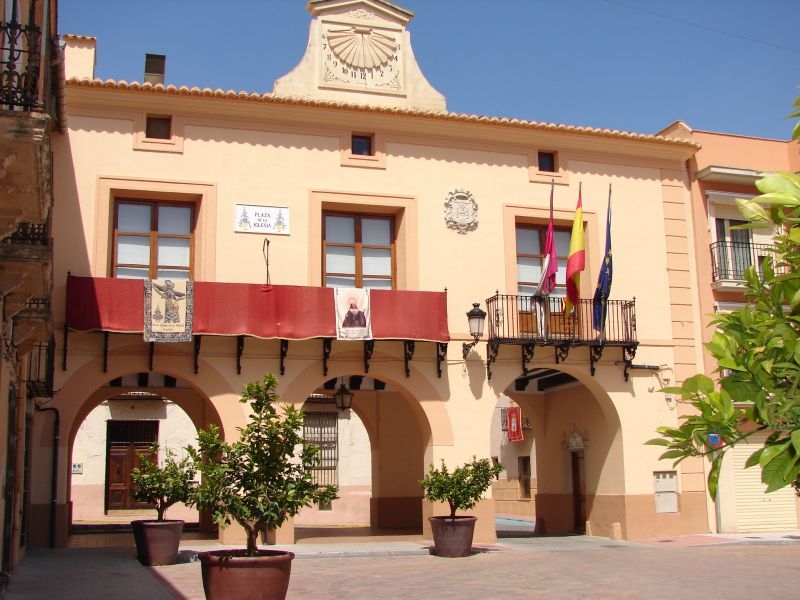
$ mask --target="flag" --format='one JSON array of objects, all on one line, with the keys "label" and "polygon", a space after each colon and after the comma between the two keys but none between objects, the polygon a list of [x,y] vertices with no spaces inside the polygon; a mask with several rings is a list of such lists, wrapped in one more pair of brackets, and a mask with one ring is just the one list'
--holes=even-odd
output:
[{"label": "flag", "polygon": [[567,296],[565,302],[565,314],[571,312],[572,308],[578,305],[580,298],[580,272],[584,270],[585,266],[584,234],[583,225],[581,188],[579,183],[579,193],[573,225],[571,233],[569,251],[566,270],[566,288]]},{"label": "flag", "polygon": [[611,185],[609,185],[609,195],[607,213],[607,222],[605,252],[598,279],[597,285],[593,299],[593,328],[598,331],[602,332],[605,326],[607,311],[607,301],[610,294],[613,272],[611,233]]},{"label": "flag", "polygon": [[521,408],[518,406],[512,406],[507,408],[506,412],[507,424],[507,434],[509,442],[523,441],[522,421]]},{"label": "flag", "polygon": [[546,234],[546,241],[544,251],[544,258],[542,272],[540,282],[538,288],[538,293],[542,295],[549,295],[556,286],[556,281],[558,266],[554,237],[553,205],[554,185],[554,180],[551,184],[549,222]]}]

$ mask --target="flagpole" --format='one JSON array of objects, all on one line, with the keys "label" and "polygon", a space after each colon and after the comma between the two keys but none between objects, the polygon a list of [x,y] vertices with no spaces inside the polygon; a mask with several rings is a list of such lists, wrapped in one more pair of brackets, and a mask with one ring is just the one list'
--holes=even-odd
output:
[{"label": "flagpole", "polygon": [[549,297],[556,284],[558,266],[554,235],[553,205],[554,201],[554,179],[551,179],[549,218],[543,254],[539,282],[531,298],[531,305],[536,314],[537,331],[542,338],[547,339],[549,335]]},{"label": "flagpole", "polygon": [[593,311],[592,315],[593,327],[598,333],[598,338],[601,343],[605,341],[606,337],[605,327],[607,318],[608,302],[613,273],[611,234],[611,205],[612,187],[609,183],[609,190],[607,212],[607,220],[605,250],[598,277],[597,285],[593,299]]}]

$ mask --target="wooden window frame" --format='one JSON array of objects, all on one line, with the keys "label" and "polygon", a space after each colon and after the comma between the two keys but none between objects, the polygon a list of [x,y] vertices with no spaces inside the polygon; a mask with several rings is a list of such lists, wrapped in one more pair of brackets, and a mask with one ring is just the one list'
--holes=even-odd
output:
[{"label": "wooden window frame", "polygon": [[[386,157],[384,136],[377,132],[355,131],[349,131],[340,133],[340,165],[346,167],[353,167],[377,169],[386,169]],[[367,155],[357,154],[352,153],[353,145],[353,139],[357,137],[360,138],[369,138],[371,141],[371,154]]]},{"label": "wooden window frame", "polygon": [[[389,221],[391,236],[389,247],[391,260],[391,274],[390,281],[392,290],[397,289],[397,240],[396,221],[394,215],[326,210],[322,212],[322,285],[326,286],[328,276],[337,277],[335,276],[348,277],[355,276],[355,283],[353,287],[361,288],[365,279],[363,272],[363,250],[371,248],[382,249],[388,248],[384,245],[362,244],[362,219],[377,219]],[[337,216],[355,219],[354,244],[348,244],[328,242],[326,234],[326,221],[328,216]],[[355,273],[327,272],[326,257],[328,246],[335,247],[355,247]],[[386,277],[367,276],[365,280],[386,280]]]},{"label": "wooden window frame", "polygon": [[[515,237],[517,231],[521,229],[530,230],[534,230],[538,233],[540,243],[539,245],[541,252],[536,254],[530,253],[520,253],[515,243],[515,267],[519,265],[520,258],[536,258],[540,260],[540,266],[544,261],[547,224],[536,224],[522,223],[518,222],[515,226]],[[534,282],[520,281],[515,275],[517,294],[521,285],[537,287],[538,281]],[[571,229],[567,227],[554,226],[554,231],[570,233]],[[556,284],[555,289],[561,290],[566,294],[566,285]],[[567,259],[568,255],[559,255],[556,247],[556,260]]]},{"label": "wooden window frame", "polygon": [[[115,199],[113,210],[113,236],[111,258],[111,277],[116,277],[118,267],[143,268],[144,264],[130,264],[124,263],[118,264],[117,259],[118,239],[120,234],[118,221],[120,205],[145,205],[151,208],[151,218],[150,229],[149,233],[121,232],[124,236],[148,238],[149,242],[150,256],[148,267],[148,277],[156,280],[158,268],[180,270],[184,267],[172,267],[168,265],[160,265],[156,263],[158,243],[159,238],[182,239],[189,238],[189,263],[187,279],[193,280],[195,268],[195,236],[197,217],[197,205],[192,202],[182,202],[151,200],[120,197]],[[158,229],[158,207],[164,207],[191,208],[190,234],[159,234]]]},{"label": "wooden window frame", "polygon": [[[529,181],[534,182],[561,185],[569,185],[569,174],[566,169],[566,165],[569,157],[563,152],[546,147],[541,148],[533,148],[528,151],[528,167]],[[540,170],[540,155],[552,155],[554,171]]]},{"label": "wooden window frame", "polygon": [[[165,113],[155,112],[142,112],[135,115],[134,122],[133,149],[139,151],[150,151],[182,154],[184,149],[184,137],[183,133],[185,121],[183,117]],[[149,119],[170,119],[170,138],[155,138],[147,137],[147,123]]]}]

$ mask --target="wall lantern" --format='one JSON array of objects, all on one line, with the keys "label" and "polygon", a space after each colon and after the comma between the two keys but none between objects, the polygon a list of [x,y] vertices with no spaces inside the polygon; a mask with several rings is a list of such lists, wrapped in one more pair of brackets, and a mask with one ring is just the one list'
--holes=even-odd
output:
[{"label": "wall lantern", "polygon": [[463,357],[465,361],[469,353],[483,335],[484,325],[487,313],[481,309],[479,303],[473,303],[473,308],[466,313],[468,320],[470,333],[474,340],[472,343],[463,343]]},{"label": "wall lantern", "polygon": [[339,387],[334,394],[335,403],[338,409],[342,411],[350,410],[352,402],[354,394],[345,387],[343,380],[342,380]]}]

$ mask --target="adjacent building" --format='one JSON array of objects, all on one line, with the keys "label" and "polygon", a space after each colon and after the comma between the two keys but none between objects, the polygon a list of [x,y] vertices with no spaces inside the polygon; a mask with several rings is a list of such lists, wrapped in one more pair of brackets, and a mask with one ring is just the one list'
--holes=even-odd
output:
[{"label": "adjacent building", "polygon": [[[52,399],[52,328],[51,297],[53,260],[51,239],[53,198],[52,183],[51,138],[59,134],[64,126],[62,93],[63,71],[62,55],[57,44],[55,0],[4,2],[0,7],[0,175],[0,342],[0,479],[2,486],[0,497],[0,533],[2,537],[2,572],[12,569],[23,556],[31,531],[30,497],[32,484],[33,423],[35,419],[56,442],[57,414],[48,408]],[[49,456],[40,459],[45,472],[50,461]]]},{"label": "adjacent building", "polygon": [[[744,301],[745,270],[752,266],[759,267],[764,257],[768,256],[773,242],[772,229],[734,229],[744,221],[735,204],[735,198],[750,198],[759,194],[755,184],[758,179],[771,172],[800,172],[800,148],[796,142],[755,138],[694,130],[684,123],[678,122],[663,130],[662,134],[694,141],[701,147],[687,163],[695,225],[694,236],[697,242],[697,289],[702,313],[709,324],[714,314],[739,309]],[[760,478],[760,470],[743,466],[754,450],[763,445],[767,432],[755,434],[748,441],[733,448],[723,465],[713,526],[720,532],[785,531],[800,528],[800,501],[792,487],[767,494]],[[713,377],[716,363],[708,354],[705,358],[706,373]],[[701,341],[709,342],[714,329],[709,326],[703,329]]]}]

